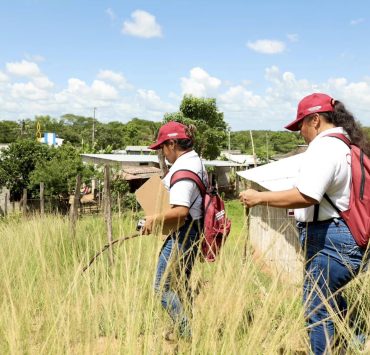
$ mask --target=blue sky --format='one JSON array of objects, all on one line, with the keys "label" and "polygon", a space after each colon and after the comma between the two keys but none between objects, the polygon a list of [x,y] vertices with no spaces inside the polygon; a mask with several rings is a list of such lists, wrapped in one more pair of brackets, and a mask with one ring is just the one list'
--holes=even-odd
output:
[{"label": "blue sky", "polygon": [[327,93],[344,102],[364,125],[370,126],[370,3],[364,0],[342,1],[294,1],[200,0],[196,1],[164,0],[137,1],[73,0],[55,1],[17,0],[0,2],[0,120],[18,120],[44,114],[56,117],[69,113],[87,116],[93,116],[93,107],[97,107],[96,116],[102,122],[115,120],[126,122],[134,117],[160,121],[164,113],[177,111],[182,98],[186,93],[201,97],[215,97],[219,108],[232,130],[263,129],[280,130],[293,119],[299,99],[314,91]]}]

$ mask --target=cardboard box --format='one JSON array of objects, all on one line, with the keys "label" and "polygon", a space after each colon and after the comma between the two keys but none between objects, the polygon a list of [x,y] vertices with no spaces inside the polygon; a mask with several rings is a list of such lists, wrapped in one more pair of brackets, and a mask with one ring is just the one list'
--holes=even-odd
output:
[{"label": "cardboard box", "polygon": [[[136,198],[139,203],[143,209],[146,216],[158,214],[163,214],[171,208],[171,206],[169,203],[169,193],[162,183],[161,179],[157,174],[148,180],[135,192]],[[182,225],[177,222],[169,223],[163,223],[163,221],[155,227],[154,232],[161,233],[159,234],[167,235],[176,230]]]}]

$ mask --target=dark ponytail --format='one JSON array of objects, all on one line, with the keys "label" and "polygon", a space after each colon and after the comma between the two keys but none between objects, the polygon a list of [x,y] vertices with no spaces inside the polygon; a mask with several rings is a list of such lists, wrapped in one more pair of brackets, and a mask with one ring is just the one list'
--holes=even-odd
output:
[{"label": "dark ponytail", "polygon": [[186,139],[180,139],[176,140],[177,144],[180,148],[182,150],[186,150],[192,148],[194,144],[194,140],[196,131],[196,126],[191,124],[186,126],[186,135],[190,138]]},{"label": "dark ponytail", "polygon": [[326,112],[320,113],[329,123],[333,123],[337,127],[342,127],[348,134],[350,138],[351,142],[358,146],[363,150],[366,155],[370,157],[370,144],[368,139],[363,130],[361,125],[348,110],[347,110],[342,102],[335,100],[334,103],[334,112]]}]

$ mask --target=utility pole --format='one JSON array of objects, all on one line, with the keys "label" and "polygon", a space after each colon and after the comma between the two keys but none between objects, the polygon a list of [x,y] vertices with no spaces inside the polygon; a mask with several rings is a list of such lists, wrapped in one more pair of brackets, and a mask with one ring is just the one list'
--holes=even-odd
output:
[{"label": "utility pole", "polygon": [[230,128],[228,131],[228,146],[229,154],[231,149],[230,134]]},{"label": "utility pole", "polygon": [[93,116],[92,131],[92,149],[94,149],[95,137],[95,113],[97,108],[95,106],[93,109]]},{"label": "utility pole", "polygon": [[253,157],[254,163],[254,167],[256,167],[257,166],[256,159],[255,151],[254,146],[254,144],[252,132],[250,129],[250,135],[252,147]]}]

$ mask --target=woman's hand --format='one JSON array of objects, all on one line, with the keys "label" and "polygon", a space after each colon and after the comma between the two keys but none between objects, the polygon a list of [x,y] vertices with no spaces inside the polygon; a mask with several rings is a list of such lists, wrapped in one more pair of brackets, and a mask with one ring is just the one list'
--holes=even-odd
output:
[{"label": "woman's hand", "polygon": [[155,226],[156,221],[158,220],[156,215],[152,215],[154,216],[146,216],[145,219],[145,223],[142,229],[142,234],[147,235],[152,233]]},{"label": "woman's hand", "polygon": [[240,202],[249,208],[259,204],[261,203],[260,194],[261,193],[253,189],[247,189],[247,190],[240,192],[239,197]]}]

